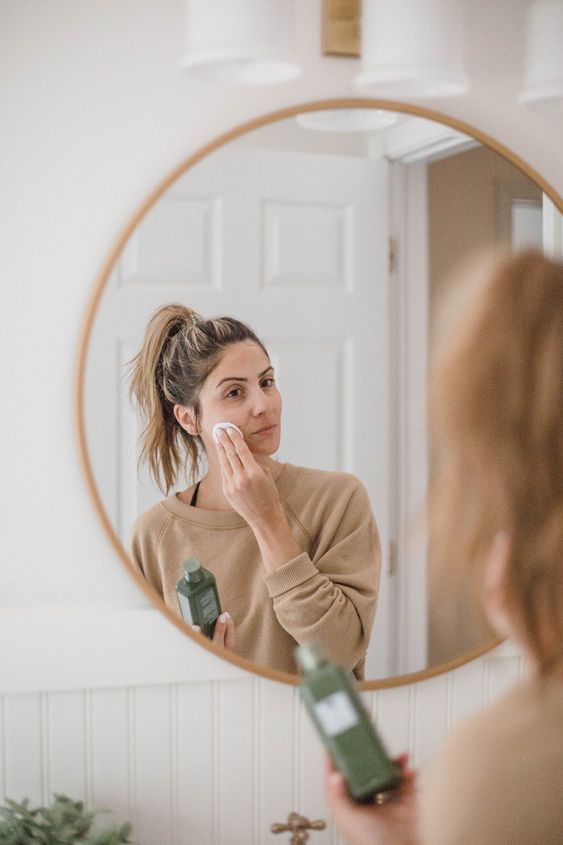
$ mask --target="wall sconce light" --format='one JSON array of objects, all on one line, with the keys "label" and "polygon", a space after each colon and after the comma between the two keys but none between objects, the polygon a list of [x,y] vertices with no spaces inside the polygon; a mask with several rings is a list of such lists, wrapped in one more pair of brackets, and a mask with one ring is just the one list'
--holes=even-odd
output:
[{"label": "wall sconce light", "polygon": [[363,0],[362,27],[362,70],[354,81],[354,86],[384,97],[455,96],[465,93],[470,86],[463,65],[463,34],[461,5],[459,0]]},{"label": "wall sconce light", "polygon": [[[362,51],[362,71],[353,82],[356,87],[384,97],[452,96],[464,93],[469,87],[463,66],[461,1],[456,0],[323,0],[323,54],[358,56]],[[179,66],[197,77],[237,84],[265,84],[286,81],[299,76],[300,68],[294,56],[294,39],[296,0],[186,0],[185,52]]]},{"label": "wall sconce light", "polygon": [[295,0],[186,0],[185,51],[180,63],[180,67],[199,77],[236,84],[250,85],[276,83],[292,79],[300,75],[300,68],[293,55]]},{"label": "wall sconce light", "polygon": [[558,112],[563,110],[563,2],[559,0],[535,0],[528,9],[526,33],[526,49],[524,87],[520,97],[521,103],[532,108]]}]

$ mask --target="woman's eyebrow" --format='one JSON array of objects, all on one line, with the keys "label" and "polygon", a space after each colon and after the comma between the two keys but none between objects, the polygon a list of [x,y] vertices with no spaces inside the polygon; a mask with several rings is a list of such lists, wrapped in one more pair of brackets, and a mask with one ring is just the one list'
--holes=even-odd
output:
[{"label": "woman's eyebrow", "polygon": [[[249,380],[245,377],[228,376],[222,379],[216,384],[216,389],[221,386],[224,382],[231,381],[247,382]],[[258,374],[258,378],[262,378],[265,374],[274,369],[272,365],[270,365],[264,370]]]}]

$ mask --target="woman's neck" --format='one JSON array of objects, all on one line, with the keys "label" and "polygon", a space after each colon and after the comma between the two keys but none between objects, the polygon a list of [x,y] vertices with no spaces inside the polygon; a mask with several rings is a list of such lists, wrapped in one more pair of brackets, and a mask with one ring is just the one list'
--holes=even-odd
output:
[{"label": "woman's neck", "polygon": [[[233,511],[223,492],[221,472],[218,463],[210,462],[207,474],[200,480],[197,497],[197,507],[204,510],[217,511]],[[284,465],[270,457],[255,458],[263,468],[271,470],[274,481],[278,480]],[[179,495],[185,503],[189,504],[193,493],[193,487]]]}]

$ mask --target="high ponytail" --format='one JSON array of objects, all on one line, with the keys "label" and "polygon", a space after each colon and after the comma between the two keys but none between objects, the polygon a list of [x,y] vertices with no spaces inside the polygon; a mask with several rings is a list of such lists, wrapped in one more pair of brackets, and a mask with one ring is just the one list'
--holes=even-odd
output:
[{"label": "high ponytail", "polygon": [[140,437],[141,446],[139,464],[147,461],[152,478],[166,495],[174,485],[179,474],[190,466],[190,477],[195,480],[204,448],[201,438],[186,431],[175,418],[174,405],[179,404],[192,408],[197,423],[200,414],[199,395],[203,383],[217,364],[226,346],[247,340],[254,342],[267,354],[266,349],[250,327],[231,317],[221,317],[206,320],[190,308],[180,304],[172,304],[161,307],[154,313],[147,326],[141,348],[128,364],[130,377],[130,396],[137,401],[145,426]]}]

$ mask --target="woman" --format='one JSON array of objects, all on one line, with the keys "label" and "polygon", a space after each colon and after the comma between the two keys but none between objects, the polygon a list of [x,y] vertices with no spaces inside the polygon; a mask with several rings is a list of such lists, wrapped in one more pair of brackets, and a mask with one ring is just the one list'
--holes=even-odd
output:
[{"label": "woman", "polygon": [[431,381],[431,419],[435,435],[437,469],[430,510],[430,539],[445,568],[457,564],[459,578],[471,572],[480,586],[484,608],[492,625],[502,635],[516,639],[529,661],[529,678],[453,734],[425,776],[417,793],[414,774],[406,770],[402,790],[385,806],[359,807],[349,800],[340,775],[328,770],[326,782],[327,798],[342,831],[353,845],[413,843],[420,845],[516,845],[534,843],[549,845],[563,842],[563,265],[534,250],[512,257],[506,257],[474,283],[466,283],[445,324]]},{"label": "woman", "polygon": [[[379,569],[379,546],[377,532],[366,491],[356,477],[281,464],[273,458],[280,443],[281,399],[266,349],[249,327],[230,317],[204,319],[182,304],[160,307],[148,324],[142,347],[132,362],[131,388],[146,421],[141,456],[166,495],[182,474],[187,462],[195,479],[204,455],[207,465],[205,475],[181,493],[174,493],[139,517],[132,531],[131,558],[170,607],[179,612],[175,588],[184,558],[195,556],[216,576],[221,603],[231,616],[218,624],[215,640],[249,659],[286,672],[295,672],[293,653],[295,644],[314,637],[360,678],[375,611]],[[217,422],[230,422],[239,429],[219,430],[215,440],[212,430]]]}]

